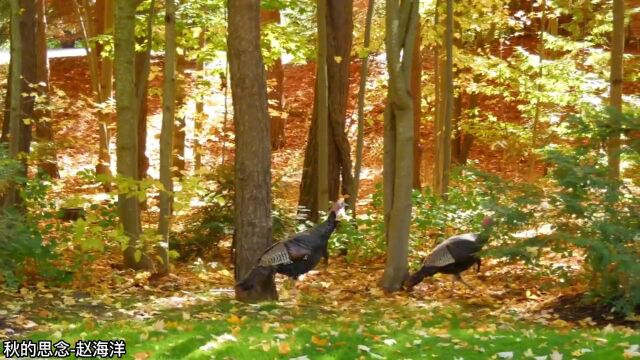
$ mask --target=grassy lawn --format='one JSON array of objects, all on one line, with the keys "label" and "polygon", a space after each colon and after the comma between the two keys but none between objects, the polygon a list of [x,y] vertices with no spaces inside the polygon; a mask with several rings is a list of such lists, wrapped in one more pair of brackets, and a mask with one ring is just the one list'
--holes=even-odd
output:
[{"label": "grassy lawn", "polygon": [[558,359],[622,359],[636,354],[634,344],[640,344],[640,335],[632,329],[609,326],[602,328],[575,325],[556,320],[545,326],[537,322],[520,320],[518,314],[506,312],[493,313],[492,309],[455,300],[435,301],[387,296],[362,302],[338,302],[301,295],[296,305],[290,302],[244,305],[231,300],[228,294],[201,293],[161,298],[152,298],[145,304],[137,302],[91,312],[80,308],[48,319],[48,330],[24,334],[21,339],[62,339],[71,344],[80,339],[91,340],[125,339],[128,359],[273,359],[277,358],[324,359],[418,359],[431,358],[454,359],[521,358]]}]

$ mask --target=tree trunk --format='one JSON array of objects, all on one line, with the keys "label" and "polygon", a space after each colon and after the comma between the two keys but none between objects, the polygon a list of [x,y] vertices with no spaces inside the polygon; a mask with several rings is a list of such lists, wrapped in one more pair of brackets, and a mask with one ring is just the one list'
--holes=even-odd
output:
[{"label": "tree trunk", "polygon": [[[114,39],[115,51],[115,75],[116,89],[117,133],[116,145],[117,149],[117,167],[118,175],[128,181],[136,181],[138,177],[138,120],[137,101],[135,81],[135,13],[136,7],[134,3],[129,1],[117,1],[115,11],[115,35]],[[118,213],[126,235],[129,239],[129,243],[124,252],[124,263],[126,267],[137,269],[149,268],[153,265],[144,254],[144,249],[139,247],[139,235],[141,230],[140,211],[140,205],[137,197],[130,194],[124,193],[120,189],[118,197]]]},{"label": "tree trunk", "polygon": [[[235,239],[236,243],[235,266],[235,278],[238,282],[250,271],[266,248],[271,245],[271,188],[269,122],[266,84],[260,44],[260,0],[246,0],[228,2],[228,42],[230,69],[234,115],[236,153],[235,160]],[[236,291],[236,299],[247,302],[253,302],[278,299],[273,276],[269,276],[249,292]]]},{"label": "tree trunk", "polygon": [[[202,167],[202,154],[203,150],[201,145],[200,138],[202,130],[202,126],[207,117],[204,111],[204,95],[200,92],[199,92],[196,103],[196,114],[194,122],[194,140],[193,144],[194,158],[194,170],[197,172]],[[203,82],[204,81],[205,73],[204,60],[198,57],[197,64],[198,79]],[[202,29],[199,35],[199,45],[201,49],[205,47],[205,37],[206,29]],[[174,92],[175,90],[175,83],[174,85]]]},{"label": "tree trunk", "polygon": [[371,27],[375,2],[375,0],[369,0],[367,10],[365,24],[364,41],[363,46],[366,50],[366,54],[362,61],[360,72],[360,80],[358,98],[358,114],[357,137],[356,154],[354,175],[353,190],[351,193],[353,198],[352,205],[352,211],[355,216],[356,212],[356,209],[359,191],[360,177],[362,164],[364,141],[364,111],[366,87],[368,72],[369,50],[371,35]]},{"label": "tree trunk", "polygon": [[[149,160],[146,154],[147,128],[148,98],[148,90],[151,54],[152,30],[153,19],[155,16],[155,0],[151,0],[150,7],[147,20],[146,37],[138,39],[138,45],[142,45],[143,42],[146,46],[145,51],[136,53],[135,67],[136,75],[136,94],[138,114],[138,175],[137,180],[144,180],[147,176],[149,165]],[[147,209],[146,199],[140,202],[142,209]]]},{"label": "tree trunk", "polygon": [[[443,125],[442,116],[442,66],[440,46],[437,42],[434,46],[434,110],[433,114],[434,122],[434,140],[433,177],[432,186],[434,194],[439,187],[442,179],[442,164],[443,160],[442,153],[442,129]],[[434,31],[436,36],[440,36],[439,28],[440,24],[440,14],[441,0],[436,0],[435,6],[434,23]],[[425,164],[425,173],[429,173],[426,170],[426,161]]]},{"label": "tree trunk", "polygon": [[187,60],[183,57],[185,56],[177,55],[176,80],[176,108],[177,114],[175,119],[173,160],[174,176],[180,179],[183,178],[186,167],[185,155],[186,139],[186,120],[184,115],[181,110],[185,103],[187,95],[186,90],[185,70]]},{"label": "tree trunk", "polygon": [[[284,106],[284,73],[282,59],[279,57],[267,70],[268,99],[270,112],[271,126],[270,134],[271,136],[271,146],[272,150],[277,150],[283,148],[285,141],[285,135],[284,131],[285,127]],[[269,10],[261,9],[261,24],[278,23],[279,25],[281,19],[279,10]]]},{"label": "tree trunk", "polygon": [[536,156],[535,151],[538,145],[539,130],[539,126],[541,107],[540,97],[541,85],[543,74],[543,64],[545,47],[544,44],[544,36],[546,16],[546,1],[542,0],[541,7],[542,5],[542,12],[540,21],[539,40],[539,49],[538,78],[536,82],[536,104],[534,117],[531,130],[532,134],[531,149],[528,161],[528,177],[530,181],[534,180],[535,174]]},{"label": "tree trunk", "polygon": [[400,289],[408,271],[408,248],[412,203],[411,199],[413,166],[413,103],[411,95],[411,71],[419,14],[418,10],[419,2],[415,0],[386,0],[386,47],[389,78],[387,105],[385,112],[384,137],[384,207],[385,235],[387,243],[387,254],[384,273],[381,284],[386,291],[396,291]]},{"label": "tree trunk", "polygon": [[624,0],[613,0],[613,29],[611,53],[610,97],[610,105],[613,110],[610,121],[612,132],[608,141],[608,159],[609,175],[611,179],[616,181],[620,179],[620,149],[621,145],[620,134],[620,118],[622,110],[623,61],[624,45]]},{"label": "tree trunk", "polygon": [[[11,18],[11,84],[9,139],[9,154],[12,159],[21,159],[22,165],[19,175],[27,177],[27,163],[25,154],[30,153],[31,131],[31,123],[25,124],[24,119],[33,119],[35,98],[32,94],[31,84],[35,84],[37,79],[36,66],[36,60],[37,0],[12,0],[10,4],[12,13]],[[3,207],[8,208],[17,206],[22,210],[20,193],[16,184],[12,184],[5,194]]]},{"label": "tree trunk", "polygon": [[12,62],[10,58],[8,69],[7,84],[4,108],[3,111],[3,122],[2,131],[0,137],[0,142],[5,143],[9,142],[10,125],[11,111],[12,84],[11,73],[12,75]]},{"label": "tree trunk", "polygon": [[453,0],[447,0],[447,9],[445,39],[444,44],[446,54],[445,63],[442,69],[440,91],[440,102],[439,112],[441,121],[436,131],[436,136],[438,136],[436,152],[436,163],[434,187],[434,192],[439,195],[445,198],[448,190],[450,168],[451,162],[451,140],[453,109]]},{"label": "tree trunk", "polygon": [[[462,149],[463,135],[461,130],[463,94],[461,89],[455,96],[453,102],[453,114],[452,123],[453,135],[451,148],[452,156],[452,162],[458,165],[463,165],[462,153]],[[457,72],[454,72],[454,77],[458,77]]]},{"label": "tree trunk", "polygon": [[165,50],[163,94],[163,109],[162,128],[160,137],[160,180],[165,190],[160,192],[160,197],[159,232],[162,237],[163,244],[156,249],[162,261],[162,272],[166,274],[169,270],[169,259],[168,255],[172,212],[173,194],[173,185],[171,168],[172,164],[173,138],[173,131],[175,115],[175,88],[176,50],[175,5],[174,0],[166,0],[165,31]]},{"label": "tree trunk", "polygon": [[414,130],[413,153],[413,188],[419,190],[421,189],[421,175],[422,147],[420,143],[420,135],[421,119],[422,115],[421,110],[421,85],[422,67],[421,42],[420,25],[418,21],[415,39],[412,64],[411,87],[411,93],[413,101],[413,118]]},{"label": "tree trunk", "polygon": [[57,162],[55,145],[53,137],[53,132],[51,124],[52,116],[51,112],[48,108],[49,101],[48,97],[49,91],[49,65],[47,53],[46,20],[46,5],[45,0],[37,0],[37,7],[36,11],[37,21],[36,32],[36,80],[39,99],[44,99],[44,101],[37,104],[35,111],[36,136],[39,146],[45,148],[42,152],[43,158],[39,159],[39,170],[47,174],[52,178],[56,179],[60,178]]},{"label": "tree trunk", "polygon": [[[25,13],[20,12],[22,8],[20,0],[11,0],[10,4],[11,8],[11,38],[10,42],[11,48],[11,62],[8,88],[8,92],[11,91],[9,102],[9,129],[7,137],[9,144],[9,154],[12,159],[18,159],[22,145],[21,143],[24,123],[21,116],[22,100],[21,94],[22,90],[23,46],[22,31],[21,33]],[[3,195],[2,199],[3,203],[3,209],[7,209],[15,206],[21,203],[18,188],[13,182]],[[25,161],[21,169],[21,175],[26,176],[27,171]],[[4,127],[7,128],[6,121]]]},{"label": "tree trunk", "polygon": [[317,196],[317,202],[319,209],[323,209],[328,206],[329,194],[329,182],[327,177],[329,157],[328,150],[328,128],[329,116],[327,66],[327,0],[317,0],[317,19],[318,27],[317,36],[318,40],[316,93],[318,138],[317,143],[318,170],[315,177],[318,183]]},{"label": "tree trunk", "polygon": [[[109,150],[110,149],[111,135],[109,127],[111,120],[111,113],[99,112],[98,117],[99,146],[98,157],[98,162],[96,166],[96,173],[111,178],[111,158]],[[113,85],[112,81],[113,75],[113,63],[111,59],[107,57],[101,57],[99,60],[99,77],[98,82],[99,86],[99,90],[96,96],[99,103],[104,103],[111,98],[113,90]],[[97,27],[97,33],[104,35],[112,33],[113,29],[114,0],[96,0]],[[98,44],[96,48],[96,55],[99,56],[102,51],[102,46]],[[111,183],[107,181],[104,185],[106,191],[111,191]]]},{"label": "tree trunk", "polygon": [[[350,146],[345,132],[346,122],[346,112],[349,82],[349,59],[351,51],[352,42],[353,20],[352,16],[353,8],[353,0],[328,0],[327,5],[327,62],[329,127],[328,136],[328,171],[329,195],[328,200],[335,201],[342,194],[350,195],[353,185],[353,179]],[[317,199],[319,174],[318,164],[318,97],[317,95],[306,149],[299,202],[300,206],[309,210],[308,217],[313,221],[317,221],[319,208]],[[347,200],[352,207],[353,197],[349,197]],[[321,206],[319,210],[325,210],[325,206]]]}]

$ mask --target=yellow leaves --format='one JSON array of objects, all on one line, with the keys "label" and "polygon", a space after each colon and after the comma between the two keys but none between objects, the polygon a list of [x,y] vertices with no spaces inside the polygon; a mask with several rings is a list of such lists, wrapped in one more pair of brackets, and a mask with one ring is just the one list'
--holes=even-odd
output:
[{"label": "yellow leaves", "polygon": [[322,347],[326,346],[328,343],[328,339],[324,339],[315,335],[312,335],[311,340],[312,343],[317,346]]},{"label": "yellow leaves", "polygon": [[335,56],[334,59],[337,64],[340,64],[342,61],[343,60],[341,56]]},{"label": "yellow leaves", "polygon": [[493,323],[484,323],[484,324],[477,328],[476,327],[476,331],[483,333],[485,332],[494,333],[495,333],[497,328],[495,324]]},{"label": "yellow leaves", "polygon": [[270,351],[271,347],[270,343],[266,341],[264,341],[261,343],[261,347],[263,351],[268,352]]},{"label": "yellow leaves", "polygon": [[291,352],[291,349],[290,345],[286,342],[280,342],[278,346],[278,350],[279,354],[285,355]]},{"label": "yellow leaves", "polygon": [[539,295],[538,297],[535,293],[534,295],[530,290],[527,290],[526,293],[526,298],[529,299],[535,300],[539,299]]},{"label": "yellow leaves", "polygon": [[134,359],[137,360],[146,360],[150,358],[152,354],[151,352],[139,352],[134,354]]},{"label": "yellow leaves", "polygon": [[237,315],[233,314],[226,320],[231,324],[233,324],[238,325],[242,323],[242,321]]}]

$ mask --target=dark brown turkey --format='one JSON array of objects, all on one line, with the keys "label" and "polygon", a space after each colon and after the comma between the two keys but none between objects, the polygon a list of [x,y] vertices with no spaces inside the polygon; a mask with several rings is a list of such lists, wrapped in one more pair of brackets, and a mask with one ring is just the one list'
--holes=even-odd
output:
[{"label": "dark brown turkey", "polygon": [[306,231],[296,234],[285,240],[274,244],[268,248],[258,260],[258,263],[241,282],[235,286],[244,291],[252,289],[259,281],[275,272],[286,275],[294,280],[313,269],[323,257],[328,261],[328,241],[338,222],[337,217],[338,213],[343,210],[346,205],[343,201],[337,201],[332,207],[327,219],[322,223]]},{"label": "dark brown turkey", "polygon": [[483,228],[482,232],[457,235],[447,239],[435,247],[433,251],[426,257],[421,268],[405,281],[405,288],[410,291],[426,277],[430,277],[438,273],[452,274],[452,292],[454,283],[456,280],[461,282],[471,290],[471,286],[462,279],[460,273],[475,265],[478,272],[480,268],[481,260],[477,254],[487,242],[491,233],[493,226],[493,220],[489,217],[485,217],[482,224]]}]

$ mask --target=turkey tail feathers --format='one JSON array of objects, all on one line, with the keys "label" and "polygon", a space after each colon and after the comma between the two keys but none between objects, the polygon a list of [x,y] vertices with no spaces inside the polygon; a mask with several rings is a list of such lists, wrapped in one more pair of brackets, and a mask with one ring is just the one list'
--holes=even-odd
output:
[{"label": "turkey tail feathers", "polygon": [[236,284],[236,287],[244,291],[248,291],[254,288],[258,282],[271,275],[272,271],[271,267],[257,266],[256,265],[242,281]]},{"label": "turkey tail feathers", "polygon": [[405,281],[404,285],[407,290],[411,291],[415,285],[419,284],[426,277],[435,275],[438,271],[438,268],[433,266],[423,266],[422,268],[412,275]]}]

